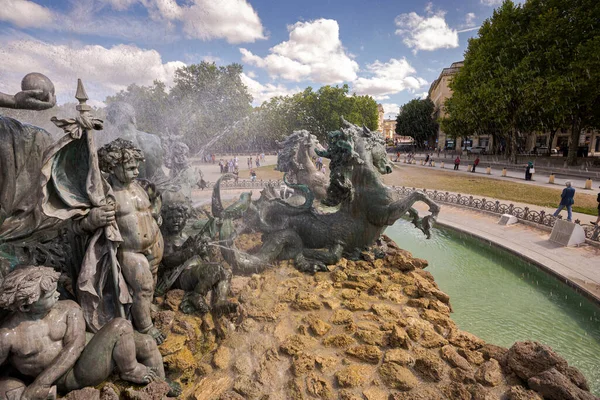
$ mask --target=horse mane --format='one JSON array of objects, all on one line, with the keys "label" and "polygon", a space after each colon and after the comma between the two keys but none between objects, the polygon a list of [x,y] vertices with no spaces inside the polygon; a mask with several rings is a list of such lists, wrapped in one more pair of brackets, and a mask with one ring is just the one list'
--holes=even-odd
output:
[{"label": "horse mane", "polygon": [[299,130],[294,132],[282,141],[277,143],[280,149],[278,156],[276,170],[283,172],[294,173],[300,168],[301,170],[303,166],[298,164],[297,155],[300,149],[301,144],[317,143],[316,138],[306,130]]}]

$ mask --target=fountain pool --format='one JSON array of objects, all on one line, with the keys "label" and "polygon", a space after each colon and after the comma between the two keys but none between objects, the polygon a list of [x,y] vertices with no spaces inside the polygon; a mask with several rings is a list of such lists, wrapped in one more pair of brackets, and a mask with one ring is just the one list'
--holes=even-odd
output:
[{"label": "fountain pool", "polygon": [[430,240],[423,240],[422,234],[406,221],[400,220],[386,230],[386,234],[415,256],[429,260],[428,271],[432,273],[441,290],[450,295],[453,312],[452,317],[459,327],[480,337],[490,343],[508,347],[517,341],[534,340],[550,346],[574,366],[581,370],[588,379],[592,393],[600,396],[600,308],[565,284],[547,273],[511,254],[466,235],[443,229],[435,229]]}]

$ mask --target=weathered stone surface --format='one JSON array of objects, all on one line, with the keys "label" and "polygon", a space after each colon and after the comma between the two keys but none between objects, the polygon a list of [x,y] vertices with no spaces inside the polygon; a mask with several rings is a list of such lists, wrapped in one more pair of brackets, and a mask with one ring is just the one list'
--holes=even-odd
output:
[{"label": "weathered stone surface", "polygon": [[461,368],[452,368],[449,373],[449,377],[451,381],[455,382],[459,382],[467,384],[476,383],[475,374],[475,370],[465,370]]},{"label": "weathered stone surface", "polygon": [[291,335],[280,345],[280,350],[284,353],[288,355],[293,356],[299,353],[304,351],[315,347],[318,343],[315,339],[309,336],[305,335]]},{"label": "weathered stone surface", "polygon": [[293,357],[292,370],[295,376],[299,377],[315,369],[315,356],[303,353],[300,353]]},{"label": "weathered stone surface", "polygon": [[185,294],[183,290],[178,289],[174,289],[167,292],[163,305],[169,310],[174,311],[178,311],[181,303]]},{"label": "weathered stone surface", "polygon": [[364,396],[366,400],[388,400],[389,396],[389,394],[387,390],[383,390],[379,388],[375,387],[371,387],[363,391],[363,396]]},{"label": "weathered stone surface", "polygon": [[466,349],[458,349],[458,353],[463,357],[471,364],[478,365],[482,364],[485,360],[482,353],[478,351],[473,351]]},{"label": "weathered stone surface", "polygon": [[343,306],[345,306],[348,310],[355,311],[365,311],[370,309],[370,304],[364,301],[357,299],[351,299],[343,302]]},{"label": "weathered stone surface", "polygon": [[111,383],[109,383],[102,387],[100,395],[100,400],[119,400],[119,396],[115,385]]},{"label": "weathered stone surface", "polygon": [[434,353],[430,351],[422,351],[417,356],[415,362],[414,369],[421,374],[424,379],[430,381],[437,382],[441,381],[447,368],[445,363]]},{"label": "weathered stone surface", "polygon": [[573,383],[564,375],[554,368],[551,368],[533,377],[529,378],[527,382],[529,387],[542,395],[544,399],[553,400],[593,400],[597,399],[596,397],[587,391],[585,391],[578,387]]},{"label": "weathered stone surface", "polygon": [[567,362],[549,347],[536,342],[527,341],[525,342],[517,342],[510,348],[506,357],[507,365],[516,375],[525,380],[551,368],[555,368],[559,371],[566,370],[568,366]]},{"label": "weathered stone surface", "polygon": [[469,363],[464,357],[460,356],[454,347],[450,345],[445,345],[447,346],[442,347],[441,352],[442,358],[446,361],[452,366],[460,368],[467,371],[472,369]]},{"label": "weathered stone surface", "polygon": [[101,394],[100,390],[90,387],[86,387],[82,389],[72,391],[65,396],[64,399],[69,400],[100,400],[100,394]]},{"label": "weathered stone surface", "polygon": [[334,399],[335,397],[332,386],[331,386],[330,382],[323,378],[317,374],[312,373],[307,376],[306,381],[306,390],[311,396],[322,399]]},{"label": "weathered stone surface", "polygon": [[410,349],[410,340],[408,335],[405,330],[401,327],[396,325],[392,329],[389,334],[388,339],[389,345],[392,347],[396,347],[406,349]]},{"label": "weathered stone surface", "polygon": [[226,370],[224,369],[228,369],[231,364],[232,358],[232,352],[230,348],[224,346],[220,346],[215,353],[213,357],[213,364],[216,368]]},{"label": "weathered stone surface", "polygon": [[378,330],[364,329],[359,328],[356,332],[356,336],[363,342],[367,344],[379,346],[383,346],[387,345],[388,339],[386,332]]},{"label": "weathered stone surface", "polygon": [[490,386],[496,386],[503,381],[503,377],[501,369],[498,361],[494,359],[489,359],[491,360],[485,362],[480,366],[476,372],[475,377],[477,381],[485,385]]},{"label": "weathered stone surface", "polygon": [[133,400],[161,400],[165,398],[170,389],[169,385],[164,381],[153,381],[139,390],[135,390],[132,388],[127,388],[124,392],[126,399]]},{"label": "weathered stone surface", "polygon": [[508,349],[503,347],[491,344],[486,344],[477,350],[482,354],[485,360],[488,360],[492,358],[497,360],[502,366],[506,365],[506,357],[508,353]]},{"label": "weathered stone surface", "polygon": [[323,341],[323,345],[330,347],[335,347],[346,348],[355,344],[357,342],[353,338],[347,335],[343,334],[337,334],[339,335],[334,335],[326,337]]},{"label": "weathered stone surface", "polygon": [[361,396],[348,389],[343,389],[339,391],[340,400],[364,400]]},{"label": "weathered stone surface", "polygon": [[543,400],[542,396],[540,396],[536,391],[528,390],[522,386],[518,385],[517,386],[513,386],[509,388],[509,390],[505,393],[505,397],[509,400]]},{"label": "weathered stone surface", "polygon": [[444,394],[437,389],[433,387],[427,387],[419,386],[419,387],[409,392],[398,392],[390,394],[389,400],[438,400],[444,398]]},{"label": "weathered stone surface", "polygon": [[331,317],[330,322],[334,324],[340,325],[349,323],[353,321],[353,315],[351,311],[343,309],[336,309],[333,313]]},{"label": "weathered stone surface", "polygon": [[319,310],[322,306],[322,302],[316,294],[308,292],[298,292],[294,301],[292,302],[291,307],[297,310]]},{"label": "weathered stone surface", "polygon": [[351,299],[358,297],[358,293],[356,290],[352,289],[342,289],[341,293],[341,297],[346,300]]},{"label": "weathered stone surface", "polygon": [[385,362],[379,369],[379,374],[384,382],[388,387],[404,391],[408,391],[416,387],[419,383],[418,379],[414,375],[411,370],[395,363]]},{"label": "weathered stone surface", "polygon": [[456,347],[471,350],[477,350],[481,348],[485,343],[483,340],[468,332],[459,330],[457,329],[448,337],[448,341]]},{"label": "weathered stone surface", "polygon": [[311,315],[304,319],[308,322],[310,330],[317,336],[322,336],[326,334],[330,331],[332,327],[314,315]]},{"label": "weathered stone surface", "polygon": [[351,355],[361,360],[369,363],[376,364],[380,361],[383,354],[379,347],[370,345],[360,345],[349,348],[345,353]]},{"label": "weathered stone surface", "polygon": [[351,365],[334,374],[337,380],[339,386],[344,387],[353,387],[351,388],[362,386],[370,380],[373,372],[371,368],[361,365]]},{"label": "weathered stone surface", "polygon": [[388,363],[389,362],[398,364],[404,366],[410,366],[414,365],[415,359],[411,353],[405,350],[399,349],[392,349],[385,352],[384,362]]},{"label": "weathered stone surface", "polygon": [[442,391],[447,398],[453,400],[471,400],[472,396],[468,389],[464,384],[457,382],[451,382],[451,383],[442,387]]},{"label": "weathered stone surface", "polygon": [[393,322],[402,318],[401,312],[397,310],[390,306],[383,304],[373,304],[372,308],[371,308],[374,313],[379,316],[385,321]]},{"label": "weathered stone surface", "polygon": [[337,269],[331,272],[331,279],[335,282],[342,282],[348,279],[348,277],[346,273],[342,270],[341,269]]}]

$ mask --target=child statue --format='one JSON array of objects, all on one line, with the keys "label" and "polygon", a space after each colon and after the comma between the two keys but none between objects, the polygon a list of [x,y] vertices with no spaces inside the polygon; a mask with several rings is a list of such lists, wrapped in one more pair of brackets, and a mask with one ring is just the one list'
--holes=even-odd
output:
[{"label": "child statue", "polygon": [[330,182],[327,191],[327,197],[320,201],[327,206],[336,206],[342,202],[346,198],[352,198],[353,194],[353,190],[351,180],[352,165],[351,161],[356,160],[357,164],[362,164],[363,162],[359,155],[354,150],[354,142],[352,137],[353,136],[343,131],[337,131],[329,132],[328,137],[328,146],[327,150],[315,149],[315,153],[321,157],[325,157],[330,159]]},{"label": "child statue", "polygon": [[[215,262],[209,262],[207,236],[200,235],[189,237],[183,232],[189,215],[186,205],[179,203],[174,203],[164,207],[162,213],[164,223],[162,227],[165,240],[165,250],[161,270],[163,274],[158,291],[165,292],[171,286],[186,291],[186,295],[180,307],[183,313],[190,313],[196,311],[202,313],[212,312],[217,315],[235,312],[238,304],[228,301],[227,297],[229,293],[232,274],[219,263]],[[212,295],[210,308],[204,298],[212,289]]]},{"label": "child statue", "polygon": [[22,376],[32,381],[0,376],[0,398],[45,399],[56,390],[65,392],[97,385],[109,377],[115,368],[121,379],[138,384],[146,384],[165,377],[161,355],[152,337],[135,332],[130,322],[121,318],[115,318],[108,323],[86,344],[86,326],[82,310],[79,305],[70,300],[58,301],[57,283],[60,273],[49,267],[37,266],[26,266],[17,268],[8,274],[0,285],[0,308],[5,308],[11,312],[0,326],[0,365],[8,361]]},{"label": "child statue", "polygon": [[164,341],[165,337],[153,324],[151,317],[151,307],[157,276],[157,270],[163,256],[163,239],[159,228],[160,212],[160,196],[156,196],[153,203],[144,188],[136,180],[139,173],[138,167],[140,162],[144,160],[142,151],[134,146],[132,142],[124,139],[118,139],[100,148],[98,152],[100,169],[109,174],[109,182],[112,188],[115,199],[115,218],[123,240],[118,248],[117,256],[124,278],[132,293],[133,301],[131,308],[133,324],[138,332],[150,334],[159,345]]}]

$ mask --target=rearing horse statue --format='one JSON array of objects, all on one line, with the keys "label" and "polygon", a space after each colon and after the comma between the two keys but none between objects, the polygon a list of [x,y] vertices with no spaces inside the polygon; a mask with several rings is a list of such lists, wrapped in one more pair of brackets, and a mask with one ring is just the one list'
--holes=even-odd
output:
[{"label": "rearing horse statue", "polygon": [[317,169],[311,158],[316,155],[314,150],[321,147],[315,136],[311,134],[306,130],[293,131],[284,141],[278,143],[281,149],[278,155],[277,166],[276,170],[286,173],[286,178],[291,179],[294,183],[308,186],[317,200],[325,199],[329,180],[327,176]]},{"label": "rearing horse statue", "polygon": [[[277,260],[294,258],[297,269],[309,272],[324,270],[326,265],[334,264],[343,256],[353,256],[375,242],[386,228],[408,212],[413,218],[413,223],[429,237],[431,228],[439,213],[440,207],[423,193],[418,191],[400,199],[395,191],[382,183],[381,176],[392,172],[392,165],[388,161],[383,140],[368,130],[344,121],[342,131],[330,132],[330,139],[334,134],[346,141],[336,150],[337,142],[330,140],[329,153],[342,152],[335,157],[338,162],[335,171],[331,169],[331,174],[346,179],[347,191],[335,212],[326,213],[313,207],[311,195],[302,206],[293,206],[269,194],[268,190],[263,191],[260,198],[245,207],[244,222],[247,227],[262,233],[263,247],[255,254],[251,255],[237,250],[233,244],[233,229],[221,234],[222,254],[237,274],[259,273]],[[431,214],[421,219],[412,206],[417,200],[427,204]],[[213,213],[223,209],[220,203],[219,180],[215,186],[213,196]]]}]

